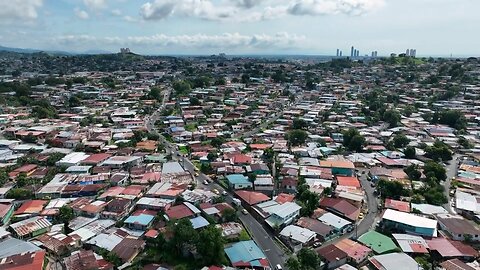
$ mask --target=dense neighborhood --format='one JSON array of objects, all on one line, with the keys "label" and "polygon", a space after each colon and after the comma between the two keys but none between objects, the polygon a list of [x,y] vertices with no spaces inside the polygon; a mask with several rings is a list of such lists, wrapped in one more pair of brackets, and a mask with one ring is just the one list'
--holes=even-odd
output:
[{"label": "dense neighborhood", "polygon": [[293,270],[330,269],[414,270],[421,269],[470,270],[479,269],[480,227],[480,60],[476,58],[454,59],[417,58],[400,54],[385,58],[281,59],[229,57],[222,54],[208,57],[145,57],[125,51],[118,54],[87,56],[59,56],[42,53],[0,53],[0,259],[0,269],[22,270],[161,269],[289,269]]}]

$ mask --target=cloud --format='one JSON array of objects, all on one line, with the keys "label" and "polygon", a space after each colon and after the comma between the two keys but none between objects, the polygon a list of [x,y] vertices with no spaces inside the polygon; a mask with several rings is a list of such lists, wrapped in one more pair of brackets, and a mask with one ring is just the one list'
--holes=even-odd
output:
[{"label": "cloud", "polygon": [[85,20],[89,18],[89,14],[84,10],[83,10],[76,8],[74,10],[75,15],[79,18]]},{"label": "cloud", "polygon": [[313,16],[322,15],[343,14],[354,15],[359,15],[364,14],[382,7],[385,3],[385,0],[297,0],[290,5],[288,9],[288,13],[292,15],[309,15]]},{"label": "cloud", "polygon": [[122,11],[118,9],[115,9],[111,11],[111,14],[115,16],[121,16],[122,15]]},{"label": "cloud", "polygon": [[92,10],[98,11],[106,8],[107,6],[107,0],[83,0],[84,5],[89,9]]},{"label": "cloud", "polygon": [[229,50],[238,49],[260,49],[285,49],[296,48],[305,40],[304,36],[293,35],[283,32],[272,35],[263,34],[255,35],[244,35],[237,33],[227,33],[216,35],[194,34],[196,35],[179,35],[173,36],[160,34],[149,36],[131,36],[123,38],[117,37],[97,37],[89,35],[71,35],[61,36],[54,38],[53,42],[66,46],[77,47],[94,46],[97,48],[103,46],[114,46],[119,47],[123,46],[148,48],[193,49],[225,49]]},{"label": "cloud", "polygon": [[0,23],[28,22],[34,20],[38,18],[38,11],[43,5],[43,0],[0,0]]},{"label": "cloud", "polygon": [[269,20],[283,17],[288,15],[299,16],[309,15],[313,16],[332,15],[336,14],[359,15],[366,13],[379,8],[385,4],[385,0],[228,0],[217,2],[210,0],[152,0],[141,6],[140,14],[143,19],[149,21],[160,20],[175,16],[191,17],[205,20],[242,22],[243,21],[254,21]]}]

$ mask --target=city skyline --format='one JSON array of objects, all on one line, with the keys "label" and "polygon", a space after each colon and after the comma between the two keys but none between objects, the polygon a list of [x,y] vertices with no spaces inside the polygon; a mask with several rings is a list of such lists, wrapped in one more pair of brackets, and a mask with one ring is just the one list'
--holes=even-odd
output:
[{"label": "city skyline", "polygon": [[479,56],[480,40],[469,33],[474,33],[479,20],[474,12],[480,8],[480,3],[468,0],[413,1],[373,0],[195,0],[146,0],[140,1],[118,0],[60,0],[56,2],[41,0],[0,1],[0,46],[76,52],[99,51],[116,52],[122,47],[128,47],[134,52],[142,54],[216,54],[222,52],[229,54],[271,54],[334,55],[337,48],[346,56],[350,55],[349,49],[353,43],[359,51],[359,56],[370,55],[372,51],[378,51],[378,56],[405,52],[405,48],[415,48],[420,52],[418,56]]}]

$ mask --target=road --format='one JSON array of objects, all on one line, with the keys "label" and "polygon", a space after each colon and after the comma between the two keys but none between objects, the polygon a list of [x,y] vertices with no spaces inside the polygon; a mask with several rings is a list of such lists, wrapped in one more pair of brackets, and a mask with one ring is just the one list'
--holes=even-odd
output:
[{"label": "road", "polygon": [[450,198],[450,189],[452,178],[454,178],[457,176],[459,159],[460,155],[456,154],[452,157],[452,160],[445,166],[447,177],[446,181],[444,181],[444,186],[445,190],[444,192],[448,200],[448,202],[442,206],[450,213],[453,214],[456,214],[451,205],[451,202],[452,198]]},{"label": "road", "polygon": [[[367,180],[367,172],[359,174],[359,178],[361,185],[365,192],[367,201],[368,212],[363,219],[357,226],[355,238],[365,233],[371,229],[374,224],[376,218],[378,213],[378,199],[374,194],[375,188],[371,186],[371,182]],[[359,171],[362,172],[362,170]]]},{"label": "road", "polygon": [[[273,268],[278,264],[284,267],[287,256],[283,250],[275,241],[273,236],[264,229],[264,228],[250,213],[244,214],[239,212],[239,218],[250,233],[253,239],[262,250]],[[172,155],[173,160],[178,160],[185,170],[190,172],[193,175],[195,175],[195,166],[188,158],[183,156],[177,149],[175,145],[166,140],[155,128],[155,122],[160,119],[160,113],[169,97],[169,92],[165,92],[162,104],[156,112],[146,119],[146,127],[148,131],[160,135],[159,141],[165,148],[166,152]],[[212,190],[217,189],[221,194],[225,191],[221,186],[211,180],[208,176],[198,171],[198,176],[195,177],[197,188]],[[226,202],[232,204],[233,196],[227,191]],[[271,119],[264,123],[265,127],[280,117],[280,113],[275,120]],[[257,129],[251,131],[251,134],[258,132],[263,125]],[[202,184],[206,180],[212,182],[207,185]]]}]

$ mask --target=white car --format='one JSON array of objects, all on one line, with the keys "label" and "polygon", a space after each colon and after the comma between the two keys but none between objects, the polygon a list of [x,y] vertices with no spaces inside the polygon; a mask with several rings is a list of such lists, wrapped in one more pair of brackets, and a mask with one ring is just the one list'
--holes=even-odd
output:
[{"label": "white car", "polygon": [[208,185],[210,183],[206,180],[204,180],[203,183],[204,185]]}]

